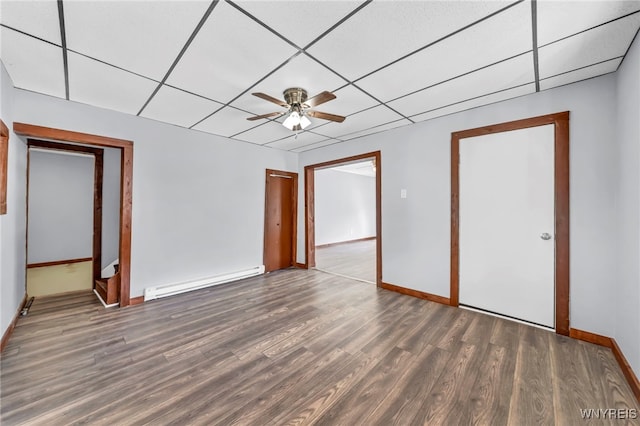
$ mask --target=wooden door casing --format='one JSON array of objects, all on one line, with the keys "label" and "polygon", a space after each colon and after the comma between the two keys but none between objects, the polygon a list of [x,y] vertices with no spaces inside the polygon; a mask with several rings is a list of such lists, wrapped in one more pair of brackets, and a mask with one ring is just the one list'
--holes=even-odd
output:
[{"label": "wooden door casing", "polygon": [[568,336],[570,327],[569,314],[569,300],[570,278],[569,261],[570,257],[569,244],[570,229],[569,218],[569,172],[570,168],[569,155],[569,111],[556,113],[455,132],[451,136],[451,239],[450,290],[450,306],[459,306],[459,141],[464,138],[550,124],[554,125],[554,152],[555,231],[556,235],[555,244],[555,333]]},{"label": "wooden door casing", "polygon": [[265,272],[287,268],[295,264],[297,237],[296,227],[297,215],[297,174],[289,172],[267,169],[265,183],[265,220],[264,243],[264,260]]}]

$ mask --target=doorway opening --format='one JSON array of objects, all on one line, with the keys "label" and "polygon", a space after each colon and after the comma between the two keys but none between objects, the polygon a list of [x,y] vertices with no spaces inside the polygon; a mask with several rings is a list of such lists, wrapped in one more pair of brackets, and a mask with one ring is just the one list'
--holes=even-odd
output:
[{"label": "doorway opening", "polygon": [[118,250],[119,275],[117,304],[121,307],[144,302],[142,295],[131,301],[130,294],[131,233],[132,211],[132,186],[133,164],[133,141],[118,139],[96,135],[51,128],[15,122],[13,126],[14,133],[24,137],[73,144],[80,144],[92,147],[105,147],[118,148],[120,161],[120,196],[118,237],[119,241]]},{"label": "doorway opening", "polygon": [[314,268],[361,281],[375,283],[378,287],[382,285],[381,217],[381,151],[377,151],[332,161],[305,166],[305,216],[306,236],[305,240],[306,262],[305,267]]},{"label": "doorway opening", "polygon": [[376,280],[376,213],[375,184],[376,168],[374,158],[316,170],[314,175],[315,195],[315,243],[316,269],[326,272],[373,284]]},{"label": "doorway opening", "polygon": [[[94,289],[96,280],[100,278],[103,255],[103,226],[104,212],[118,216],[114,205],[103,209],[104,150],[99,148],[28,139],[27,176],[27,258],[26,291],[29,296],[38,297]],[[108,242],[117,247],[118,241]]]},{"label": "doorway opening", "polygon": [[[472,296],[470,289],[476,285],[481,286],[491,294],[479,294],[488,311],[520,318],[520,313],[513,315],[510,310],[512,303],[519,303],[523,293],[513,292],[510,300],[500,305],[502,297],[512,289],[508,285],[521,285],[520,278],[529,288],[535,285],[528,282],[529,274],[522,275],[533,258],[543,258],[550,262],[548,275],[551,282],[544,297],[549,300],[552,319],[550,321],[558,334],[569,335],[569,112],[558,113],[452,133],[451,148],[451,262],[450,305],[457,306]],[[504,220],[492,225],[482,219],[468,221],[468,215],[477,212],[482,203],[481,198],[474,204],[473,184],[468,163],[461,162],[461,143],[464,139],[465,154],[473,154],[474,144],[483,141],[494,145],[496,157],[504,156],[500,170],[504,169],[502,176],[490,176],[495,170],[482,162],[476,177],[487,182],[511,182],[513,165],[518,169],[517,158],[507,154],[513,147],[509,145],[508,140],[520,140],[522,133],[528,150],[516,152],[526,164],[527,174],[539,148],[535,142],[547,129],[550,139],[549,192],[546,196],[550,201],[550,219],[538,222],[537,215],[535,220],[524,223],[518,223],[509,231]],[[502,210],[490,212],[482,217],[496,217],[511,210],[511,205],[522,199],[526,203],[533,202],[529,210],[537,210],[542,203],[538,199],[539,185],[525,180],[531,176],[524,176],[526,185],[500,192],[494,203],[490,202],[483,204],[489,209],[497,203],[503,206]],[[492,251],[503,253],[524,253],[523,249],[513,247],[514,244],[525,244],[534,252],[543,246],[544,253],[522,258],[523,262],[518,267],[516,261],[506,260],[500,256],[493,256],[484,260],[477,257],[485,252]],[[465,294],[461,297],[461,279],[467,280]],[[493,285],[494,281],[501,281],[506,285],[498,289]],[[508,271],[514,272],[512,279],[503,279]],[[465,222],[461,222],[461,207],[464,208]],[[522,219],[516,214],[503,219]],[[461,179],[465,180],[466,189],[461,187]],[[490,308],[498,302],[499,309]],[[497,238],[508,234],[507,238]],[[481,230],[476,235],[474,230]]]}]

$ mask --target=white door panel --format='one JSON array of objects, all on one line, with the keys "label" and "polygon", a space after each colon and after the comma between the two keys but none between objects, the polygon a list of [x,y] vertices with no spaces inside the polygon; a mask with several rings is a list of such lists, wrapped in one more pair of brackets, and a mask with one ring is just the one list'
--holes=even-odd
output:
[{"label": "white door panel", "polygon": [[[460,252],[459,281],[459,303],[554,328],[555,319],[554,234],[554,125],[545,125],[531,128],[491,134],[460,140],[459,248]],[[551,234],[551,238],[547,240],[540,238],[543,233]]]}]

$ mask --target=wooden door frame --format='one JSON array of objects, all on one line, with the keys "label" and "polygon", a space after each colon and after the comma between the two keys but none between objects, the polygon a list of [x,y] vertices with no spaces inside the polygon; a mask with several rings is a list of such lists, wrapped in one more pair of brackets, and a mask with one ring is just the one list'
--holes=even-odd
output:
[{"label": "wooden door frame", "polygon": [[[38,148],[52,151],[75,152],[88,154],[94,156],[94,174],[93,185],[94,189],[93,210],[92,261],[92,287],[95,288],[95,280],[101,277],[102,263],[102,219],[103,187],[103,177],[104,163],[103,159],[104,151],[102,148],[97,148],[85,146],[65,144],[57,142],[42,141],[29,138],[27,144],[29,148]],[[29,151],[27,163],[27,173],[30,174],[30,151]],[[27,213],[29,210],[28,202],[29,186],[29,179],[27,179]],[[28,246],[28,215],[27,217],[27,248]]]},{"label": "wooden door frame", "polygon": [[14,134],[21,136],[63,142],[79,143],[92,146],[116,148],[120,149],[121,153],[120,211],[119,260],[120,284],[120,298],[119,305],[122,307],[131,305],[130,294],[131,239],[132,211],[132,186],[133,164],[133,141],[46,127],[22,123],[14,122],[13,127]]},{"label": "wooden door frame", "polygon": [[8,156],[9,130],[5,123],[0,118],[0,215],[3,215],[7,213],[7,187],[8,165]]},{"label": "wooden door frame", "polygon": [[266,260],[268,247],[267,240],[267,225],[268,219],[267,215],[268,197],[267,185],[272,174],[286,176],[292,178],[292,218],[293,222],[292,233],[292,250],[290,266],[294,266],[296,264],[297,254],[297,229],[298,179],[298,173],[271,169],[265,169],[265,204],[263,250],[263,264],[265,264],[265,272],[271,272],[266,270]]},{"label": "wooden door frame", "polygon": [[300,265],[307,269],[315,266],[315,171],[319,169],[324,169],[347,163],[357,162],[359,160],[374,159],[376,166],[376,261],[376,287],[382,287],[382,236],[381,213],[381,181],[382,177],[381,164],[381,150],[362,154],[330,161],[309,165],[304,167],[305,177],[305,265]]},{"label": "wooden door frame", "polygon": [[460,139],[552,124],[554,125],[554,161],[555,235],[555,328],[557,334],[569,336],[569,277],[570,273],[569,230],[569,125],[569,111],[557,113],[476,128],[452,133],[451,140],[451,264],[450,287],[450,305],[459,306],[459,143]]}]

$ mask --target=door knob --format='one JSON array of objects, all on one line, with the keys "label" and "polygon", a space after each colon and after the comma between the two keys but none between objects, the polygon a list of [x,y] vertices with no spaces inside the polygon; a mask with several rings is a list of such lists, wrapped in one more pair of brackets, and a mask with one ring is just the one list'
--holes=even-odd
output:
[{"label": "door knob", "polygon": [[551,239],[551,235],[548,233],[542,233],[540,236],[541,239],[545,240],[549,240]]}]

